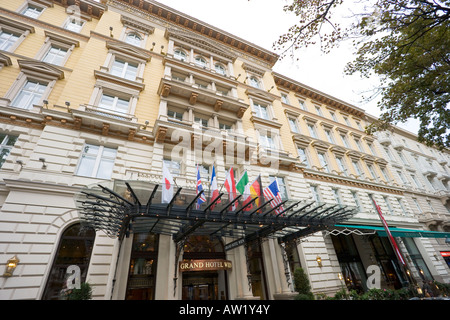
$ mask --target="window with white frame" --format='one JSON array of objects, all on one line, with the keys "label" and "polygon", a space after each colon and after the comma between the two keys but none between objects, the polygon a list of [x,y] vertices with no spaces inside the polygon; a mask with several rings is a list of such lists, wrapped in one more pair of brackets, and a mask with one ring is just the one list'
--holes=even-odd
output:
[{"label": "window with white frame", "polygon": [[335,112],[330,110],[329,112],[331,117],[333,121],[338,122],[337,119]]},{"label": "window with white frame", "polygon": [[195,64],[200,67],[205,68],[207,67],[207,61],[204,57],[200,56],[196,56],[194,59]]},{"label": "window with white frame", "polygon": [[308,168],[310,167],[310,166],[307,153],[307,149],[303,147],[298,147],[297,149],[300,161]]},{"label": "window with white frame", "polygon": [[397,201],[402,211],[403,215],[406,215],[407,213],[406,209],[403,204],[403,202],[401,198],[397,198]]},{"label": "window with white frame", "polygon": [[100,99],[100,101],[98,107],[101,108],[120,113],[128,113],[129,111],[130,100],[116,96],[104,93],[103,93]]},{"label": "window with white frame", "polygon": [[405,177],[402,172],[398,170],[397,173],[403,184],[404,185],[406,185],[408,183]]},{"label": "window with white frame", "polygon": [[260,130],[262,131],[259,131],[259,140],[260,144],[263,148],[274,149],[278,149],[275,142],[274,138],[271,133],[264,130]]},{"label": "window with white frame", "polygon": [[392,161],[393,160],[392,155],[388,147],[384,147],[385,152],[389,159],[390,160]]},{"label": "window with white frame", "polygon": [[11,102],[11,106],[23,109],[31,109],[34,105],[38,104],[42,101],[42,97],[46,89],[48,84],[40,81],[31,80],[27,80],[23,86],[15,97]]},{"label": "window with white frame", "polygon": [[81,32],[82,29],[85,23],[86,22],[78,18],[73,17],[69,17],[64,26],[64,29],[78,33]]},{"label": "window with white frame", "polygon": [[317,115],[322,116],[323,116],[322,112],[321,107],[316,105],[315,108]]},{"label": "window with white frame", "polygon": [[0,168],[1,168],[6,160],[7,157],[10,153],[14,145],[18,138],[17,136],[10,135],[8,134],[0,133]]},{"label": "window with white frame", "polygon": [[343,145],[347,148],[349,148],[350,147],[346,136],[344,133],[341,133],[340,135]]},{"label": "window with white frame", "polygon": [[364,152],[365,152],[362,146],[360,139],[356,139],[358,138],[354,139],[355,143],[357,146],[359,150],[359,151]]},{"label": "window with white frame", "polygon": [[344,158],[340,156],[336,156],[336,162],[340,171],[342,172],[344,176],[348,176],[348,170],[346,165],[345,162]]},{"label": "window with white frame", "polygon": [[270,119],[269,115],[268,106],[257,102],[253,102],[253,106],[255,114],[257,117],[268,120]]},{"label": "window with white frame", "polygon": [[42,7],[36,6],[31,4],[27,4],[25,8],[23,9],[21,13],[26,16],[32,18],[36,19],[40,16],[43,11],[44,8]]},{"label": "window with white frame", "polygon": [[299,103],[301,109],[307,111],[307,108],[305,102],[302,100],[298,99],[298,103]]},{"label": "window with white frame", "polygon": [[342,205],[342,202],[340,194],[338,189],[334,188],[332,188],[332,192],[333,196],[334,199],[337,204]]},{"label": "window with white frame", "polygon": [[310,134],[310,136],[317,139],[318,137],[315,126],[313,123],[307,123],[308,130]]},{"label": "window with white frame", "polygon": [[333,144],[335,144],[334,138],[332,133],[330,129],[324,129],[324,131],[328,141],[329,142]]},{"label": "window with white frame", "polygon": [[387,196],[383,196],[383,199],[387,207],[390,214],[393,215],[394,213],[391,205],[389,200]]},{"label": "window with white frame", "polygon": [[343,116],[343,118],[347,126],[351,126],[350,122],[348,118],[349,117]]},{"label": "window with white frame", "polygon": [[415,203],[416,207],[417,208],[419,213],[423,213],[423,212],[420,205],[419,204],[417,199],[416,198],[412,198],[414,203]]},{"label": "window with white frame", "polygon": [[381,171],[386,182],[389,182],[390,180],[388,173],[385,167],[383,167],[382,166]]},{"label": "window with white frame", "polygon": [[361,207],[358,195],[356,191],[351,191],[352,197],[356,207],[357,207],[357,210],[360,211],[362,210]]},{"label": "window with white frame", "polygon": [[167,112],[168,119],[180,121],[184,120],[183,119],[183,112],[179,111],[180,110],[168,109]]},{"label": "window with white frame", "polygon": [[417,177],[413,174],[409,175],[411,176],[411,178],[415,184],[417,188],[422,188],[422,184],[418,181]]},{"label": "window with white frame", "polygon": [[174,56],[173,54],[174,58],[175,58],[182,61],[187,61],[187,55],[185,51],[181,49],[178,49],[178,48],[174,50]]},{"label": "window with white frame", "polygon": [[21,36],[12,32],[1,30],[0,33],[0,50],[8,51],[9,49],[13,47],[20,37]]},{"label": "window with white frame", "polygon": [[219,63],[216,63],[214,66],[215,72],[217,73],[225,76],[226,74],[226,69],[223,64]]},{"label": "window with white frame", "polygon": [[298,126],[297,119],[291,116],[288,116],[288,120],[290,128],[291,131],[295,133],[299,133],[300,132]]},{"label": "window with white frame", "polygon": [[250,76],[249,79],[249,83],[252,87],[261,89],[261,83],[259,79],[255,76]]},{"label": "window with white frame", "polygon": [[110,70],[111,74],[125,79],[134,81],[136,78],[138,70],[138,64],[133,62],[125,61],[125,59],[121,59],[116,57],[112,65]]},{"label": "window with white frame", "polygon": [[310,190],[312,194],[312,199],[318,203],[321,202],[321,198],[319,190],[319,187],[315,185],[310,185]]},{"label": "window with white frame", "polygon": [[141,47],[143,40],[141,36],[135,32],[130,32],[126,34],[124,41],[129,44],[136,46]]},{"label": "window with white frame", "polygon": [[56,65],[60,66],[64,63],[66,56],[68,52],[68,49],[66,48],[54,45],[51,45],[49,49],[47,51],[42,60],[42,61]]},{"label": "window with white frame", "polygon": [[287,94],[283,93],[281,93],[281,101],[286,104],[290,104],[289,101]]},{"label": "window with white frame", "polygon": [[430,208],[431,212],[435,212],[434,207],[433,208],[432,204],[430,200],[427,200],[428,207]]},{"label": "window with white frame", "polygon": [[109,148],[102,146],[90,144],[86,144],[84,147],[77,170],[76,174],[82,176],[103,179],[110,179],[112,175],[115,160],[117,153],[117,149]]},{"label": "window with white frame", "polygon": [[362,171],[360,167],[359,161],[355,160],[353,160],[352,163],[357,176],[362,176]]},{"label": "window with white frame", "polygon": [[375,170],[373,166],[374,165],[368,164],[367,163],[367,167],[369,171],[369,174],[370,172],[372,178],[376,181],[378,181],[378,177],[376,173],[375,174]]},{"label": "window with white frame", "polygon": [[202,127],[204,128],[208,127],[208,120],[202,117],[196,116],[194,118],[194,122],[198,124],[202,129]]},{"label": "window with white frame", "polygon": [[318,155],[319,161],[321,166],[325,172],[330,172],[326,155],[324,152],[320,152],[319,150]]}]

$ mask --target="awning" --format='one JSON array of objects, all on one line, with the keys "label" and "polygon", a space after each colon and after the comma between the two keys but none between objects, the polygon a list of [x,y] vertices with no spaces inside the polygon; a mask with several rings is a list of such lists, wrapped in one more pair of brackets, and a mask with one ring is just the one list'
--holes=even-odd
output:
[{"label": "awning", "polygon": [[281,242],[287,242],[332,227],[337,223],[343,223],[353,216],[356,211],[354,207],[322,203],[309,200],[300,200],[288,199],[276,205],[271,205],[272,200],[256,197],[247,203],[239,196],[230,201],[227,193],[222,190],[216,198],[206,194],[206,201],[198,205],[197,201],[201,194],[193,188],[174,186],[174,194],[169,203],[163,203],[160,190],[165,186],[155,183],[140,181],[127,181],[115,180],[107,183],[84,188],[76,195],[76,202],[83,225],[102,231],[114,238],[122,239],[131,232],[147,232],[170,235],[177,244],[190,235],[227,236],[236,240],[229,244],[229,249],[256,239],[266,237],[276,238]]},{"label": "awning", "polygon": [[[436,238],[450,238],[450,232],[442,232],[423,230],[409,229],[393,227],[390,227],[391,234],[395,237],[413,237]],[[335,227],[350,228],[362,229],[369,230],[374,230],[379,236],[386,237],[387,235],[384,227],[378,226],[356,225],[346,225],[336,224]]]}]

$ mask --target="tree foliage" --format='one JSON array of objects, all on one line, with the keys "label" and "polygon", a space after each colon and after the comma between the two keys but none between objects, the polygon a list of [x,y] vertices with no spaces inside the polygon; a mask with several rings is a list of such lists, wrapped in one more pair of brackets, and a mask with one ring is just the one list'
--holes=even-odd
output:
[{"label": "tree foliage", "polygon": [[[382,113],[377,122],[367,127],[368,133],[387,129],[391,126],[411,118],[420,119],[420,128],[418,134],[419,141],[439,147],[450,147],[450,18],[450,0],[309,0],[303,1],[295,0],[289,5],[285,6],[284,10],[295,13],[298,18],[298,23],[281,36],[274,45],[275,49],[282,51],[282,57],[290,53],[294,57],[296,49],[319,44],[324,52],[328,52],[342,40],[353,39],[356,50],[356,58],[346,65],[346,74],[360,73],[364,77],[376,76],[381,80],[376,94],[381,96],[378,104]],[[352,7],[353,14],[346,20],[338,16],[338,8],[345,4]]]}]

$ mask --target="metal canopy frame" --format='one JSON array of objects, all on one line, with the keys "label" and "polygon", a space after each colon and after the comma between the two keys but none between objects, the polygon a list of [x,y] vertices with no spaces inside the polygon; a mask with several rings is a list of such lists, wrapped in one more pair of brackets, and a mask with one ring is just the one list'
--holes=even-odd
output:
[{"label": "metal canopy frame", "polygon": [[242,244],[260,238],[277,238],[279,242],[287,242],[333,226],[343,222],[352,217],[356,212],[354,207],[333,204],[319,203],[309,200],[286,200],[274,207],[269,204],[273,201],[255,197],[245,204],[240,194],[231,202],[226,192],[220,192],[216,199],[208,195],[208,191],[204,192],[207,201],[197,206],[197,201],[201,194],[196,194],[196,189],[184,188],[174,186],[173,197],[169,203],[161,203],[162,186],[158,184],[144,181],[128,181],[116,180],[104,184],[100,184],[82,189],[76,196],[76,201],[83,225],[103,231],[110,237],[122,239],[132,232],[150,232],[160,234],[171,235],[176,243],[186,239],[189,235],[228,236],[236,239],[236,243]]}]

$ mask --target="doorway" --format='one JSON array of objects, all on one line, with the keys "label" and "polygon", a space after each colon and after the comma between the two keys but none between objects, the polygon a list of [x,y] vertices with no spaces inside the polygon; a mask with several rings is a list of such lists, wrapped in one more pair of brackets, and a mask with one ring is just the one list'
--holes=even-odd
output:
[{"label": "doorway", "polygon": [[[228,296],[228,291],[227,287],[228,283],[226,270],[201,270],[199,271],[185,271],[181,273],[182,277],[182,300],[226,300]],[[212,238],[208,236],[193,235],[187,239],[184,246],[183,261],[213,261],[217,259],[225,259],[225,253],[222,241],[218,238]]]}]

